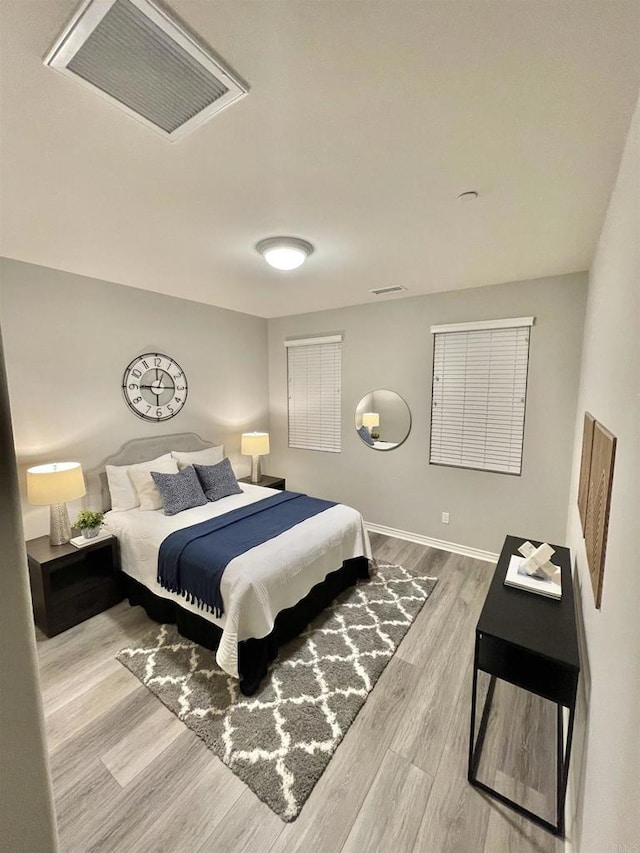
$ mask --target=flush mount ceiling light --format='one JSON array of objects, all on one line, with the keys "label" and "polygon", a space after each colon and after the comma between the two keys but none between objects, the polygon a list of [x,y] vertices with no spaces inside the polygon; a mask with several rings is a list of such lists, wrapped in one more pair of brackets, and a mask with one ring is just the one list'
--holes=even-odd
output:
[{"label": "flush mount ceiling light", "polygon": [[257,251],[262,254],[269,265],[279,270],[286,271],[300,267],[314,250],[313,246],[307,241],[299,238],[289,237],[272,237],[260,241],[256,246]]},{"label": "flush mount ceiling light", "polygon": [[477,191],[466,191],[462,193],[457,196],[457,200],[465,202],[473,201],[478,198],[479,194]]}]

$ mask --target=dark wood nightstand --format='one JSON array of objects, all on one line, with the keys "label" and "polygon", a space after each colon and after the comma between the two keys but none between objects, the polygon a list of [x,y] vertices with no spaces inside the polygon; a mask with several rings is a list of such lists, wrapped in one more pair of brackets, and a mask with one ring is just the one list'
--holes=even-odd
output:
[{"label": "dark wood nightstand", "polygon": [[112,536],[78,549],[70,543],[57,546],[50,545],[48,535],[27,541],[26,545],[35,623],[50,638],[118,603],[124,597],[120,577],[117,539]]},{"label": "dark wood nightstand", "polygon": [[[264,474],[258,483],[254,484],[259,486],[271,488],[279,490],[285,490],[285,478],[277,477]],[[239,483],[247,483],[251,484],[251,477],[245,477],[238,480]]]}]

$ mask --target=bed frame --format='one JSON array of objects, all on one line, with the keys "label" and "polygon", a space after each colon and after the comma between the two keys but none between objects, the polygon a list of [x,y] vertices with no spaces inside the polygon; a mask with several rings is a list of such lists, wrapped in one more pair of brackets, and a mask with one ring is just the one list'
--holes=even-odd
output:
[{"label": "bed frame", "polygon": [[[265,638],[244,640],[238,643],[238,664],[240,692],[249,697],[256,692],[271,663],[278,654],[279,647],[300,634],[314,618],[320,614],[338,595],[361,578],[369,577],[368,561],[365,557],[345,561],[342,567],[331,573],[294,606],[280,612],[276,618],[273,630]],[[175,602],[156,595],[138,581],[123,573],[125,594],[131,605],[141,605],[151,619],[157,622],[175,624],[181,635],[204,647],[216,651],[223,631],[218,626],[183,608]]]},{"label": "bed frame", "polygon": [[[279,647],[297,635],[343,591],[356,583],[357,579],[369,577],[368,559],[361,557],[347,561],[330,574],[294,606],[279,613],[270,634],[263,638],[249,639],[238,643],[239,686],[243,695],[253,695],[278,652]],[[96,468],[86,472],[88,494],[92,506],[100,506],[103,511],[110,509],[110,499],[105,470],[105,465],[126,465],[147,461],[172,450],[194,451],[216,446],[193,432],[130,440]],[[183,608],[177,603],[158,595],[134,579],[122,572],[124,591],[132,606],[141,605],[151,619],[157,622],[175,624],[181,635],[211,650],[217,649],[222,633],[221,629],[211,622]]]}]

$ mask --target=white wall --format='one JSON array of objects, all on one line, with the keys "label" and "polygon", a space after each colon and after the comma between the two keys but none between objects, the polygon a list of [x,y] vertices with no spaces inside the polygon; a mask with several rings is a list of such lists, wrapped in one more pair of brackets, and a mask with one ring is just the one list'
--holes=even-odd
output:
[{"label": "white wall", "polygon": [[[222,443],[240,474],[249,473],[250,462],[239,454],[241,432],[248,430],[268,430],[267,326],[264,319],[188,301],[6,259],[0,261],[0,309],[21,487],[24,496],[26,467],[44,462],[74,460],[91,469],[131,438],[194,431],[206,439]],[[157,424],[144,421],[127,409],[121,390],[123,370],[136,355],[146,351],[161,351],[178,360],[189,380],[189,395],[183,410],[171,420]],[[48,532],[48,509],[29,506],[23,501],[25,530],[28,539]],[[69,505],[71,519],[81,503]]]},{"label": "white wall", "polygon": [[[574,555],[578,606],[584,634],[582,689],[575,752],[571,775],[572,805],[576,817],[571,831],[575,853],[640,850],[640,564],[640,323],[640,104],[635,115],[590,274],[582,367],[575,431],[572,478],[568,516],[567,541]],[[582,437],[583,414],[587,410],[617,436],[617,444],[601,610],[595,608],[576,501]]]},{"label": "white wall", "polygon": [[[355,505],[368,521],[483,550],[498,552],[507,533],[558,542],[564,542],[587,279],[585,273],[395,300],[269,320],[270,417],[272,434],[270,472],[285,476],[289,487]],[[536,321],[531,333],[529,382],[522,477],[429,465],[428,459],[433,347],[431,324],[522,316],[535,315]],[[342,452],[338,454],[291,449],[287,445],[287,384],[284,338],[343,332],[342,421]],[[393,389],[406,401],[412,413],[412,429],[407,441],[398,448],[384,453],[371,452],[356,434],[353,414],[362,396],[377,388]],[[441,511],[450,512],[450,525],[441,524]]]}]

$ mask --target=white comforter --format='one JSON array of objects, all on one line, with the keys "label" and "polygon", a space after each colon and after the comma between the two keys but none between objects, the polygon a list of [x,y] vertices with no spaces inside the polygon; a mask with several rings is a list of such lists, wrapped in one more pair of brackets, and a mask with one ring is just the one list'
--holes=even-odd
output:
[{"label": "white comforter", "polygon": [[165,516],[162,511],[143,511],[136,509],[105,514],[105,527],[119,538],[122,571],[140,582],[157,595],[178,602],[182,608],[189,610],[219,626],[224,632],[215,658],[222,669],[234,677],[238,677],[237,643],[248,638],[262,638],[269,634],[280,611],[294,605],[331,572],[339,568],[346,559],[362,556],[371,559],[370,543],[360,513],[344,505],[336,505],[306,520],[287,531],[233,559],[228,565],[222,577],[221,590],[225,611],[220,620],[157,584],[157,558],[161,542],[172,532],[276,494],[275,490],[242,483],[243,492],[172,516]]}]

